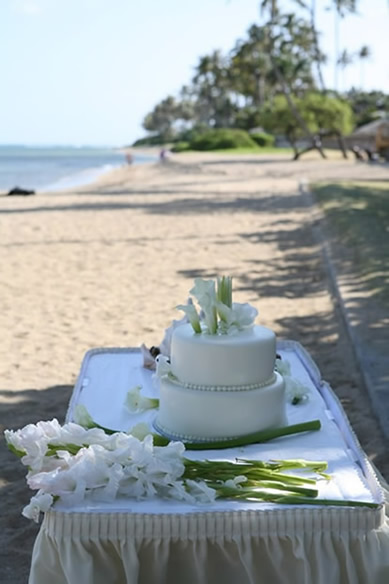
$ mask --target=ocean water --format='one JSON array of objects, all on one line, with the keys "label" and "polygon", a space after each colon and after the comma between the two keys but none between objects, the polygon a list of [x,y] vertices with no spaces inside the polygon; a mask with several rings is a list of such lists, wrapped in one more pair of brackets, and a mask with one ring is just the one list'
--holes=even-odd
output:
[{"label": "ocean water", "polygon": [[[37,147],[15,146],[0,146],[0,191],[6,191],[16,187],[41,191],[55,191],[85,185],[95,180],[104,173],[113,169],[127,164],[124,153],[116,149],[87,147]],[[140,155],[133,153],[133,164],[140,164],[153,161],[153,157]]]}]

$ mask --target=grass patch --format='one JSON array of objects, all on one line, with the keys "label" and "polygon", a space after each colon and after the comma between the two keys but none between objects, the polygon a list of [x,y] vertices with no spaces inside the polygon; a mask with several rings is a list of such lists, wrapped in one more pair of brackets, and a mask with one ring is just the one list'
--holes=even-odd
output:
[{"label": "grass patch", "polygon": [[356,183],[318,184],[312,185],[312,190],[327,219],[331,234],[346,252],[349,268],[360,275],[361,281],[366,289],[379,300],[389,304],[389,182],[354,182]]},{"label": "grass patch", "polygon": [[[201,151],[203,152],[209,152],[221,154],[229,154],[233,155],[242,154],[256,154],[254,155],[263,154],[289,154],[293,157],[293,151],[291,148],[275,147],[261,147],[245,147],[222,149],[218,149],[206,151]],[[195,153],[199,153],[200,151],[196,150],[186,150],[183,154],[186,152]]]}]

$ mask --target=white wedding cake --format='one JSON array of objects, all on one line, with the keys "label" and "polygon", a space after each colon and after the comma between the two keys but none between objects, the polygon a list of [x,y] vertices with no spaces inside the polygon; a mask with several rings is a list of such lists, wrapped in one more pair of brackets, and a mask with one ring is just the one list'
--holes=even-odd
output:
[{"label": "white wedding cake", "polygon": [[257,312],[249,304],[232,304],[231,278],[222,278],[219,282],[217,292],[213,281],[196,280],[196,284],[191,293],[196,296],[204,315],[202,320],[193,305],[180,306],[188,316],[190,323],[177,326],[172,333],[170,359],[159,357],[163,364],[159,369],[160,387],[160,401],[156,424],[158,430],[171,438],[189,441],[209,441],[233,438],[286,424],[285,405],[285,391],[283,378],[274,370],[276,355],[276,338],[274,332],[267,328],[252,324]]}]

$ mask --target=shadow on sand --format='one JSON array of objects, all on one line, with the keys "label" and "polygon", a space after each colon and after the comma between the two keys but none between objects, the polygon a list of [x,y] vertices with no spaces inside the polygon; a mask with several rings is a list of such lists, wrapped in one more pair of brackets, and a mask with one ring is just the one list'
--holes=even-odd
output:
[{"label": "shadow on sand", "polygon": [[0,458],[2,462],[0,469],[0,580],[1,584],[27,584],[30,567],[31,555],[34,542],[39,526],[21,515],[23,507],[28,504],[33,493],[26,484],[27,469],[7,447],[3,435],[4,429],[18,429],[30,423],[56,418],[63,423],[73,386],[51,386],[44,390],[0,390],[2,401],[0,413],[0,428],[1,432],[0,449]]}]

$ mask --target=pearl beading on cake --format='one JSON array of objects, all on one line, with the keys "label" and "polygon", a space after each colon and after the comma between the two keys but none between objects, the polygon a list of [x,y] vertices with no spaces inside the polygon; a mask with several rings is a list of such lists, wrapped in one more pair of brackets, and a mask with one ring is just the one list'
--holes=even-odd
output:
[{"label": "pearl beading on cake", "polygon": [[263,382],[255,384],[240,385],[224,386],[213,386],[201,385],[193,384],[185,382],[181,382],[178,378],[173,375],[169,375],[169,381],[184,388],[199,391],[225,392],[242,391],[246,391],[255,390],[260,388],[265,387],[273,383],[277,379],[274,373],[270,378]]},{"label": "pearl beading on cake", "polygon": [[239,436],[220,436],[211,438],[203,439],[195,435],[183,434],[171,431],[162,426],[156,419],[153,424],[158,433],[172,440],[176,440],[186,442],[191,442],[208,444],[209,443],[236,439]]}]

